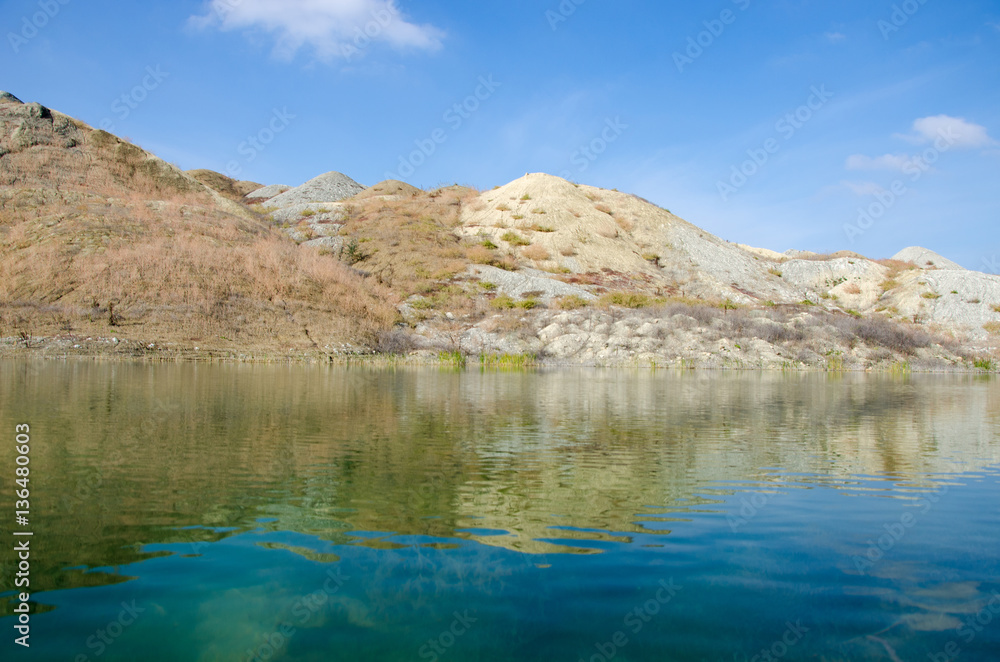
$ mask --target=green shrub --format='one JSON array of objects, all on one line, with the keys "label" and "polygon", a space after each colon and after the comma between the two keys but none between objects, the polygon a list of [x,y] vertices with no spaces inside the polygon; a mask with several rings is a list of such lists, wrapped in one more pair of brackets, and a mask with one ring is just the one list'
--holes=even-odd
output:
[{"label": "green shrub", "polygon": [[520,235],[512,231],[508,231],[501,236],[501,239],[515,246],[527,246],[531,244],[531,242]]},{"label": "green shrub", "polygon": [[599,303],[604,306],[609,306],[613,305],[633,309],[638,309],[648,307],[654,304],[654,300],[646,294],[633,292],[616,291],[618,292],[610,292],[600,297]]},{"label": "green shrub", "polygon": [[590,304],[587,300],[577,295],[567,295],[556,300],[556,305],[559,309],[566,310],[574,310],[586,307]]}]

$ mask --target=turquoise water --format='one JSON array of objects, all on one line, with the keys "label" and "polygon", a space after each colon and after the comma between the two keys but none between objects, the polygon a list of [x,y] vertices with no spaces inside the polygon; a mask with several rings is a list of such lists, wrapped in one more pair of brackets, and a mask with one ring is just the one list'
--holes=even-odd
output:
[{"label": "turquoise water", "polygon": [[[0,601],[3,660],[468,660],[669,660],[1000,660],[1000,389],[994,379],[946,376],[780,375],[577,370],[513,373],[289,367],[0,362],[0,431],[9,440],[0,454],[3,583]],[[28,422],[31,427],[32,648],[15,646],[12,545],[14,424]]]}]

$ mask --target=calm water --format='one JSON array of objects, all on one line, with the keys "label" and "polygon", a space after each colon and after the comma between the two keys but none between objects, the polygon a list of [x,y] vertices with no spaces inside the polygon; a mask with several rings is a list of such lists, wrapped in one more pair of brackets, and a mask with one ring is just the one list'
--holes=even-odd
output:
[{"label": "calm water", "polygon": [[[500,373],[239,366],[160,366],[0,362],[0,519],[3,523],[0,656],[5,660],[565,660],[748,661],[757,660],[995,660],[1000,658],[1000,390],[996,380],[967,377],[906,377],[581,371]],[[34,606],[30,652],[13,644],[13,429],[22,421],[32,424],[32,583]]]}]

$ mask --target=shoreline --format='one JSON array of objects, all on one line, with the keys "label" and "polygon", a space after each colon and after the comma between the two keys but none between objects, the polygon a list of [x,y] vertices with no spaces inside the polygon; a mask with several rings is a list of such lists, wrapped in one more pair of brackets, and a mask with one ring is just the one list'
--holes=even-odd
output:
[{"label": "shoreline", "polygon": [[262,349],[258,351],[202,348],[186,349],[111,337],[86,339],[73,336],[32,338],[27,348],[21,338],[0,338],[0,360],[53,361],[77,361],[164,364],[326,365],[348,367],[391,368],[395,367],[503,370],[531,370],[585,368],[659,370],[686,372],[776,372],[846,374],[882,374],[887,375],[920,374],[996,375],[1000,365],[994,364],[988,369],[968,363],[947,362],[943,360],[918,359],[916,364],[904,361],[894,361],[871,365],[852,365],[841,362],[816,365],[790,361],[750,363],[706,352],[701,359],[622,356],[606,360],[570,361],[564,358],[537,356],[532,354],[472,353],[447,352],[423,349],[403,354],[368,352],[330,352],[314,349],[285,352]]}]

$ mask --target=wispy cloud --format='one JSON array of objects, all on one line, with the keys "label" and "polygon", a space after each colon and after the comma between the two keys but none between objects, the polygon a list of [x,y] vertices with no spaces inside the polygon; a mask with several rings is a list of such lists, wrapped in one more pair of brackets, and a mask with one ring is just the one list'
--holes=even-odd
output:
[{"label": "wispy cloud", "polygon": [[828,41],[835,44],[846,40],[846,35],[840,32],[828,32],[824,35]]},{"label": "wispy cloud", "polygon": [[917,145],[932,143],[942,136],[953,140],[953,147],[975,149],[998,145],[997,141],[990,137],[986,128],[980,125],[969,122],[962,118],[953,117],[946,115],[939,115],[917,119],[913,124],[912,133],[908,134],[894,134],[895,137]]},{"label": "wispy cloud", "polygon": [[349,58],[372,43],[381,42],[398,49],[411,48],[432,51],[441,48],[444,33],[434,26],[413,24],[403,16],[394,0],[209,0],[204,14],[190,17],[189,24],[196,29],[243,30],[262,30],[275,36],[274,55],[283,59],[291,59],[303,47],[311,47],[318,58],[324,61]]},{"label": "wispy cloud", "polygon": [[912,157],[904,154],[888,154],[878,157],[870,157],[865,155],[858,154],[850,156],[847,160],[846,165],[847,170],[879,170],[904,171],[906,167],[913,162]]},{"label": "wispy cloud", "polygon": [[870,196],[881,193],[885,191],[885,188],[873,182],[862,182],[842,181],[841,184],[858,196]]}]

